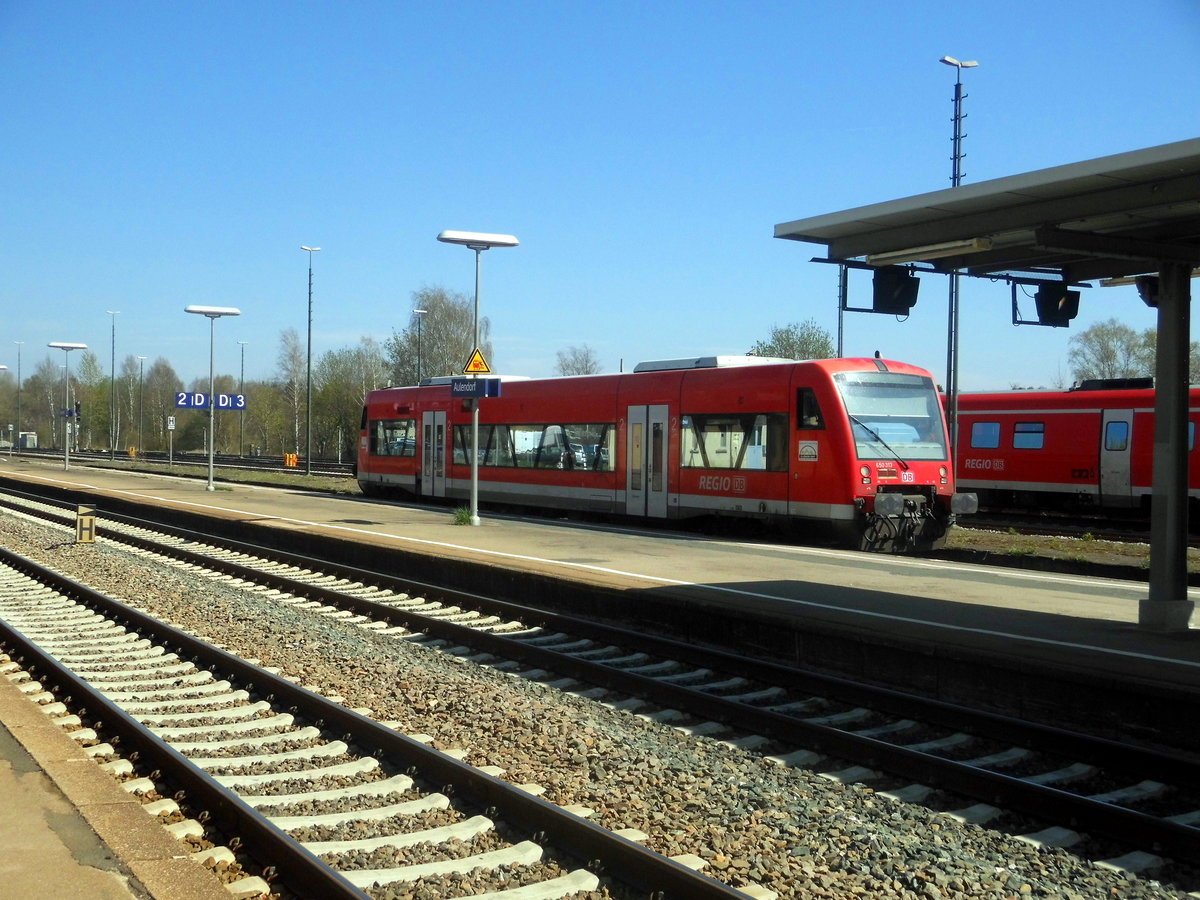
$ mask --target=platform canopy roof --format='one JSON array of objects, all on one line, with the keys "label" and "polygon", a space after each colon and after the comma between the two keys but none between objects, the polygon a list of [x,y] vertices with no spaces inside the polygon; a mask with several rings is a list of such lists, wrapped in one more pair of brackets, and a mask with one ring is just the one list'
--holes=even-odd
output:
[{"label": "platform canopy roof", "polygon": [[1161,263],[1200,266],[1200,138],[966,185],[779,224],[774,237],[827,245],[830,260],[866,259],[872,265],[924,262],[943,272],[957,269],[973,276],[1001,273],[1078,282],[1159,272]]},{"label": "platform canopy roof", "polygon": [[1139,605],[1139,624],[1156,630],[1187,631],[1196,604],[1187,595],[1188,479],[1187,441],[1191,279],[1200,264],[1200,138],[1179,142],[827,214],[776,225],[775,237],[826,245],[828,260],[855,266],[881,266],[920,263],[945,272],[960,271],[972,275],[1080,283],[1101,279],[1158,275],[1141,295],[1157,309],[1156,379],[1149,599]]}]

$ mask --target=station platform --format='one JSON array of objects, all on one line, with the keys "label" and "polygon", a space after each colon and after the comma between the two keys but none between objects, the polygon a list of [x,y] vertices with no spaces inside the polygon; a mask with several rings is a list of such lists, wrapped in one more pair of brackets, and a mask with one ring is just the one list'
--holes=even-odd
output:
[{"label": "station platform", "polygon": [[[64,467],[61,460],[20,457],[0,462],[0,475],[36,484],[72,487],[96,501],[101,531],[105,497],[156,504],[283,531],[300,537],[317,533],[434,560],[470,561],[500,573],[514,571],[595,587],[686,599],[691,609],[723,607],[765,620],[798,618],[898,633],[919,631],[949,645],[978,648],[1003,643],[1006,653],[1057,659],[1072,654],[1097,670],[1128,673],[1200,691],[1200,629],[1166,635],[1138,628],[1138,605],[1149,593],[1145,582],[787,544],[706,537],[662,528],[603,525],[482,513],[479,527],[454,525],[454,508],[368,500],[356,497],[218,482],[216,491],[207,492],[205,479],[171,477],[103,468]],[[1192,588],[1188,598],[1200,598],[1200,589]]]}]

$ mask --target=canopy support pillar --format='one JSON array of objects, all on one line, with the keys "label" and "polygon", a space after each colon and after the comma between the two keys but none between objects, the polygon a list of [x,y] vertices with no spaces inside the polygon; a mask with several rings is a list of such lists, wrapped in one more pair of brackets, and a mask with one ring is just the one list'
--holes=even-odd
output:
[{"label": "canopy support pillar", "polygon": [[1165,263],[1161,266],[1158,296],[1154,449],[1151,512],[1151,551],[1148,599],[1142,600],[1139,607],[1139,627],[1159,632],[1180,632],[1188,630],[1195,604],[1187,598],[1189,357],[1190,341],[1190,265]]}]

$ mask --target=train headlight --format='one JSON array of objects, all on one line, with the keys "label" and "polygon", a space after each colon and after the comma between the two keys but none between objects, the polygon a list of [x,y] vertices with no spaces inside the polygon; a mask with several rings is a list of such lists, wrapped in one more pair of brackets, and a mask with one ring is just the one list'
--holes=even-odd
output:
[{"label": "train headlight", "polygon": [[948,474],[947,467],[943,466],[939,468],[940,482],[942,484],[947,484]]},{"label": "train headlight", "polygon": [[871,480],[870,476],[871,472],[870,467],[864,465],[860,467],[861,483],[864,485],[871,485]]}]

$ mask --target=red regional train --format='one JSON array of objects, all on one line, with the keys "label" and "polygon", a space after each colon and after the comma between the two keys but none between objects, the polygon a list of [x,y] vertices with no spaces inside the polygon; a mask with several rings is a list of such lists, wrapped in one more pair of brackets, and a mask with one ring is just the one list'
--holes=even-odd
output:
[{"label": "red regional train", "polygon": [[831,359],[801,362],[744,357],[706,357],[638,364],[633,373],[501,381],[500,396],[474,401],[452,396],[451,378],[428,379],[419,386],[376,390],[366,395],[357,459],[357,478],[364,494],[425,500],[469,498],[472,403],[479,402],[478,489],[481,502],[667,520],[716,515],[750,517],[780,523],[813,526],[820,535],[869,550],[910,553],[939,546],[957,514],[975,511],[973,496],[955,494],[941,403],[930,373],[910,365],[879,359]]},{"label": "red regional train", "polygon": [[[982,505],[995,508],[1056,508],[1143,509],[1148,506],[1152,483],[1155,398],[1150,379],[1087,380],[1069,391],[1025,391],[960,394],[958,405],[958,485],[976,493]],[[1200,388],[1190,390],[1188,448],[1192,450],[1200,413]],[[1200,457],[1188,452],[1189,496],[1193,504],[1200,495]]]}]

